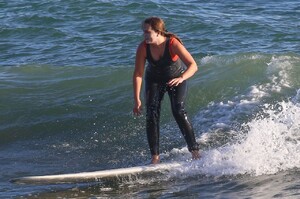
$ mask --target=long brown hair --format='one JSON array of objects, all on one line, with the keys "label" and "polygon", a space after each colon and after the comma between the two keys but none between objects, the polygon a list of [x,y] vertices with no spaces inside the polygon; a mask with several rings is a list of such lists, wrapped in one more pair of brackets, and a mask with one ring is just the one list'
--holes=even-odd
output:
[{"label": "long brown hair", "polygon": [[172,33],[167,31],[164,21],[161,18],[157,17],[149,17],[144,20],[142,24],[142,28],[144,25],[145,24],[149,24],[154,31],[164,36],[169,38],[173,37],[177,39],[179,42],[183,44],[182,40],[176,35]]}]

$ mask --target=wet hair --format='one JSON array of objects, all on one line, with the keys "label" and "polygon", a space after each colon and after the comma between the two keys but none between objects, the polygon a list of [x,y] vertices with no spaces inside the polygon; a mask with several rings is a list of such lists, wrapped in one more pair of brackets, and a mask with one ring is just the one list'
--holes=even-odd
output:
[{"label": "wet hair", "polygon": [[164,36],[169,38],[173,37],[177,39],[179,42],[183,44],[182,40],[176,35],[172,33],[167,31],[164,21],[161,18],[157,17],[149,17],[144,20],[142,24],[142,29],[144,25],[145,24],[149,24],[154,31]]}]

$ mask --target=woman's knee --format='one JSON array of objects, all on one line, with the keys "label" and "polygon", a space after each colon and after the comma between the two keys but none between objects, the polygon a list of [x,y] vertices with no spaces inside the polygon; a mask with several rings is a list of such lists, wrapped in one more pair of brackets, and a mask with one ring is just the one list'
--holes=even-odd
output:
[{"label": "woman's knee", "polygon": [[172,112],[174,117],[180,119],[180,118],[184,119],[186,117],[186,113],[183,101],[182,103],[178,103],[173,105],[172,108]]},{"label": "woman's knee", "polygon": [[157,105],[148,105],[147,108],[146,115],[146,119],[149,120],[155,120],[159,118],[160,114],[160,107]]}]

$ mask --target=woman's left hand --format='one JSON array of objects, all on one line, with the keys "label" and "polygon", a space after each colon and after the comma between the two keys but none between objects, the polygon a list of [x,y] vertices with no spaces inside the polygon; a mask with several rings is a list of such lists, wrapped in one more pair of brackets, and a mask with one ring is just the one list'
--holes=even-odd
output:
[{"label": "woman's left hand", "polygon": [[168,86],[172,87],[173,86],[177,86],[183,82],[184,80],[182,76],[181,76],[177,78],[175,78],[173,79],[168,82]]}]

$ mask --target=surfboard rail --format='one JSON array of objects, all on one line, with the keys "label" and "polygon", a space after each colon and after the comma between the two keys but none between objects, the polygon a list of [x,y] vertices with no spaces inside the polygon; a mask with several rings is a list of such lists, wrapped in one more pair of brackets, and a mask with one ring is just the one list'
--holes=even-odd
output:
[{"label": "surfboard rail", "polygon": [[102,179],[122,177],[131,175],[152,173],[159,172],[166,172],[176,168],[181,167],[184,163],[176,162],[172,162],[168,163],[164,163],[152,165],[138,166],[126,168],[121,168],[105,170],[87,172],[73,173],[63,174],[49,175],[33,176],[29,176],[11,179],[11,183],[22,184],[53,184],[70,183],[93,182],[97,182],[102,180]]}]

